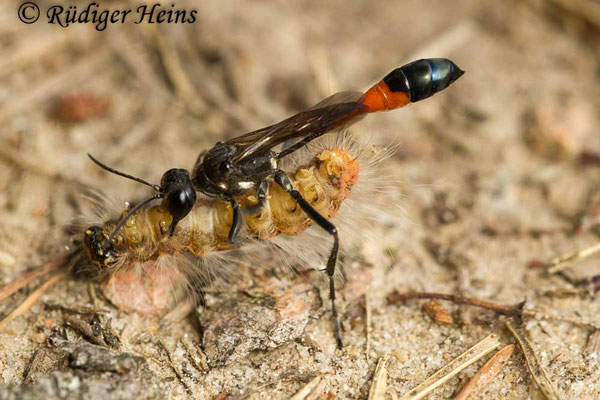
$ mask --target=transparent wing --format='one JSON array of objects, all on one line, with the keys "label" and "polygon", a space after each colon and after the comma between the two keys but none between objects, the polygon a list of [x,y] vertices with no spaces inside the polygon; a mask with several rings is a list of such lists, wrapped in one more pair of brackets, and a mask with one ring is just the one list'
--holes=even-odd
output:
[{"label": "transparent wing", "polygon": [[278,123],[243,135],[230,140],[226,143],[239,147],[238,152],[233,161],[237,163],[243,162],[255,155],[260,154],[288,140],[296,138],[305,138],[312,140],[334,129],[345,125],[359,115],[364,114],[368,111],[361,101],[364,94],[360,92],[341,92],[330,96],[313,107]]}]

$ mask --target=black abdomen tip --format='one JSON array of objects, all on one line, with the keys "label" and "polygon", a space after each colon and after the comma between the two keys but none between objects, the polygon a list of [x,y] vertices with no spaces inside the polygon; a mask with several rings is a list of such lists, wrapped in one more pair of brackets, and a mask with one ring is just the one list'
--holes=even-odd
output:
[{"label": "black abdomen tip", "polygon": [[432,58],[430,59],[423,59],[412,62],[394,70],[383,79],[392,92],[402,91],[408,94],[411,102],[414,102],[425,99],[446,88],[465,73],[454,63],[450,60],[442,58]]},{"label": "black abdomen tip", "polygon": [[432,94],[436,93],[444,89],[463,75],[464,71],[459,68],[455,63],[448,59],[440,58],[435,59],[427,59],[432,71]]}]

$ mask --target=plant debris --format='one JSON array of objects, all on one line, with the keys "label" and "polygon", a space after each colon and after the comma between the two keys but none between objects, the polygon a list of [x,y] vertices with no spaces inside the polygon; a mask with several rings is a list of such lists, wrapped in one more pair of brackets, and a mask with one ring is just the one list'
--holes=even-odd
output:
[{"label": "plant debris", "polygon": [[423,309],[433,320],[439,324],[444,325],[451,325],[455,322],[452,317],[440,303],[434,300],[431,300],[423,305]]},{"label": "plant debris", "polygon": [[472,399],[488,385],[503,368],[513,353],[516,346],[512,344],[504,347],[492,356],[464,386],[454,399],[455,400],[468,400]]},{"label": "plant debris", "polygon": [[489,335],[472,347],[454,359],[444,367],[432,375],[416,387],[403,395],[399,400],[416,400],[424,398],[432,391],[446,382],[468,366],[475,362],[497,348],[501,345],[496,335]]},{"label": "plant debris", "polygon": [[560,398],[552,382],[549,378],[545,370],[542,366],[538,357],[535,352],[524,331],[521,327],[515,328],[510,321],[506,321],[506,326],[510,332],[517,341],[524,357],[528,368],[532,377],[545,397],[549,400],[558,400]]}]

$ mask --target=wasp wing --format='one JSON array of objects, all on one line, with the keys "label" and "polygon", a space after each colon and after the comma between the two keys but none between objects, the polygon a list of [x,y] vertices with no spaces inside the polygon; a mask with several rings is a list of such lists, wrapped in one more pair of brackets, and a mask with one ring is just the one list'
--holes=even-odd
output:
[{"label": "wasp wing", "polygon": [[[254,156],[262,153],[290,139],[303,138],[302,142],[305,143],[346,124],[360,115],[368,112],[362,101],[364,94],[360,92],[339,92],[327,98],[311,108],[301,112],[276,124],[257,130],[229,140],[227,144],[238,146],[238,152],[233,159],[233,163],[240,163]],[[298,148],[285,150],[286,155]]]}]

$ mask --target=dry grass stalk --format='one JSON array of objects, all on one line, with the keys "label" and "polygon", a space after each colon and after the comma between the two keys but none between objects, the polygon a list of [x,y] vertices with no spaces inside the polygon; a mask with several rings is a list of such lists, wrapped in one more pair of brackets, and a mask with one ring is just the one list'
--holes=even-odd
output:
[{"label": "dry grass stalk", "polygon": [[469,400],[474,398],[480,391],[484,389],[503,368],[513,353],[516,345],[512,344],[506,346],[500,350],[490,358],[462,389],[454,399],[455,400]]},{"label": "dry grass stalk", "polygon": [[384,400],[387,386],[387,364],[390,357],[390,353],[385,353],[379,360],[375,370],[373,381],[372,381],[369,393],[368,400]]},{"label": "dry grass stalk", "polygon": [[600,242],[596,244],[589,247],[562,255],[555,258],[549,261],[547,265],[547,272],[550,274],[554,274],[559,272],[571,266],[576,263],[584,260],[592,256],[597,253],[600,253]]},{"label": "dry grass stalk", "polygon": [[468,45],[469,41],[480,34],[478,24],[470,20],[464,20],[459,23],[446,30],[443,34],[438,35],[432,40],[427,42],[407,57],[407,60],[413,60],[430,57],[433,54],[447,54]]},{"label": "dry grass stalk", "polygon": [[161,367],[165,367],[163,361],[148,353],[140,346],[136,352],[138,355],[146,359],[152,360],[154,363]]},{"label": "dry grass stalk", "polygon": [[496,335],[491,334],[457,357],[444,367],[439,370],[417,386],[402,396],[399,400],[416,400],[421,399],[456,375],[461,371],[501,345]]},{"label": "dry grass stalk", "polygon": [[524,356],[526,364],[534,380],[545,397],[550,400],[556,400],[560,399],[559,395],[541,364],[531,344],[527,338],[525,333],[521,327],[515,328],[510,321],[506,321],[506,326],[518,343]]},{"label": "dry grass stalk", "polygon": [[85,189],[94,188],[96,183],[79,176],[71,176],[71,174],[48,167],[46,164],[39,162],[32,157],[28,157],[6,146],[0,147],[0,159],[4,159],[8,163],[13,164],[17,167],[25,171],[45,177],[51,180],[57,180],[71,185],[75,185]]},{"label": "dry grass stalk", "polygon": [[325,375],[318,375],[310,381],[290,398],[290,400],[309,400],[316,399],[320,395],[323,390],[327,380],[323,379]]}]

